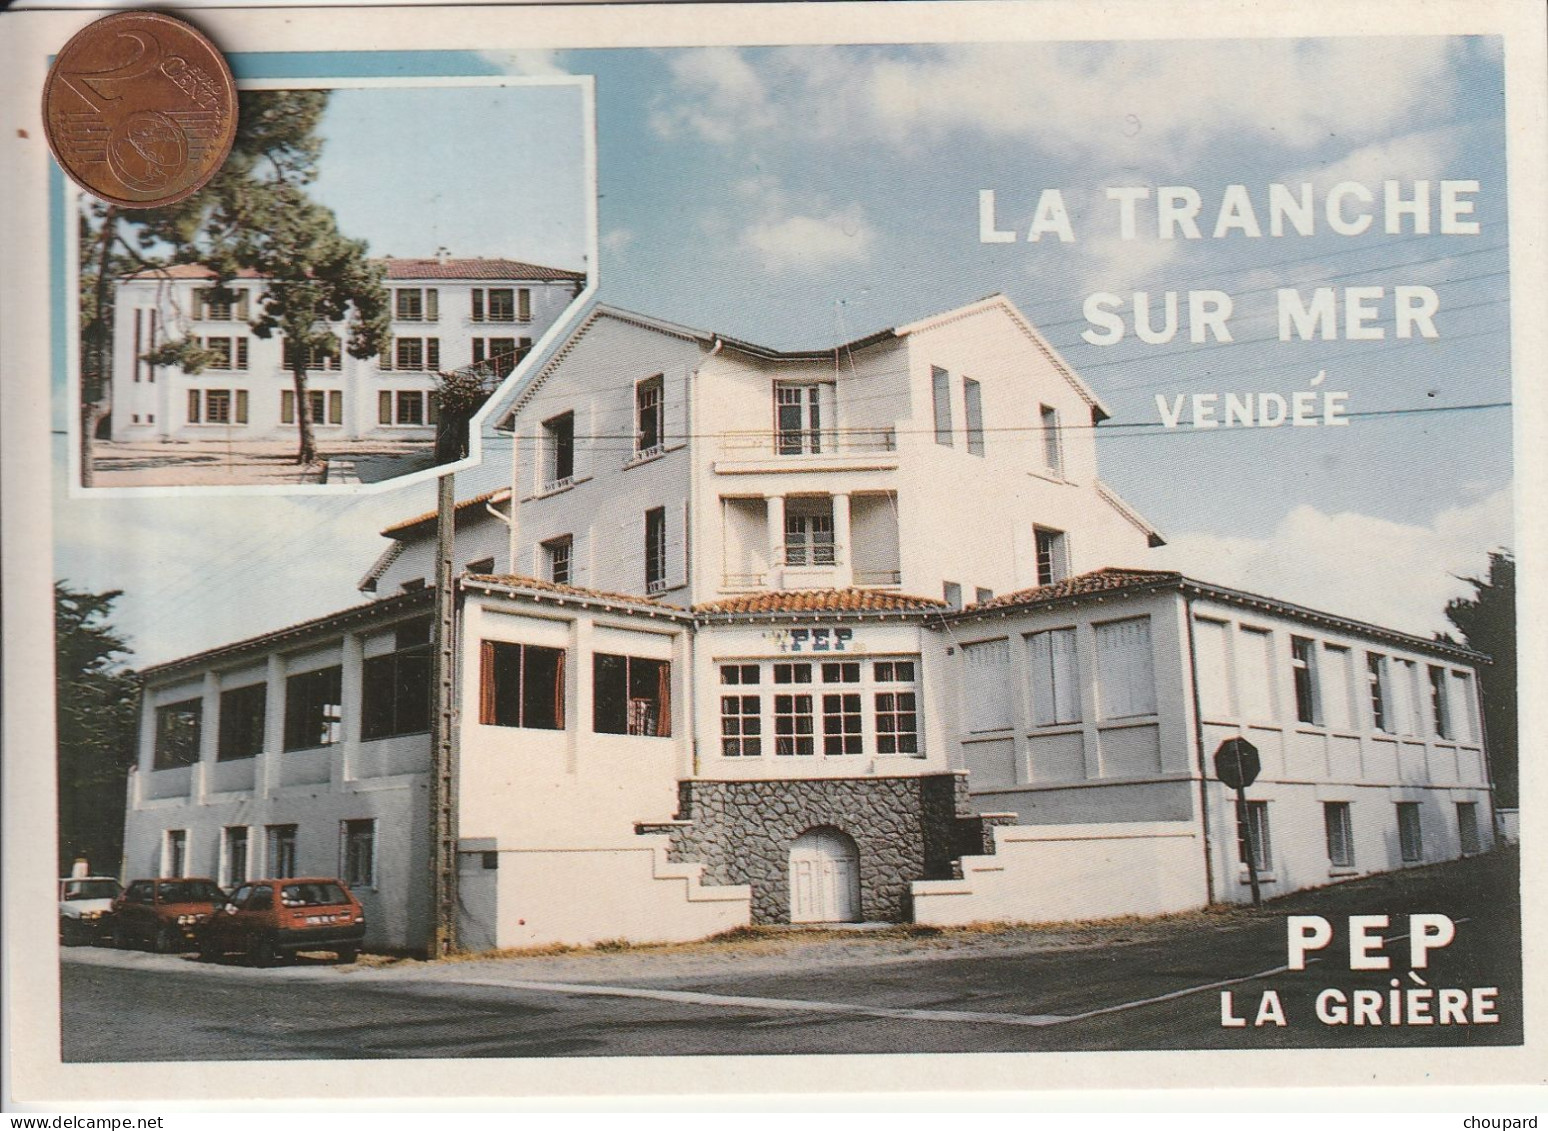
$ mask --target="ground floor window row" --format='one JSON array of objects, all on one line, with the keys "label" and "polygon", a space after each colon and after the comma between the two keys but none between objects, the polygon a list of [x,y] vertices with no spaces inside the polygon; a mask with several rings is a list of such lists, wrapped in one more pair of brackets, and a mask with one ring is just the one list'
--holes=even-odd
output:
[{"label": "ground floor window row", "polygon": [[[1244,807],[1238,806],[1236,816],[1238,860],[1245,867],[1250,859],[1259,874],[1273,873],[1275,862],[1269,803],[1265,801],[1248,801]],[[1326,856],[1331,869],[1353,869],[1357,867],[1352,802],[1322,802]],[[1395,802],[1389,818],[1391,832],[1395,831],[1401,863],[1420,863],[1426,859],[1426,833],[1422,803],[1416,802]],[[1482,850],[1478,803],[1470,801],[1454,802],[1456,828],[1461,854],[1470,856]],[[1378,806],[1362,806],[1362,813],[1379,813]]]},{"label": "ground floor window row", "polygon": [[922,754],[919,714],[918,660],[912,657],[871,660],[799,661],[770,660],[724,663],[719,666],[722,757],[759,757],[770,751],[777,757],[839,756],[868,754],[918,756]]},{"label": "ground floor window row", "polygon": [[[228,890],[257,876],[274,879],[298,876],[300,826],[294,823],[263,825],[259,841],[256,827],[230,826],[221,829],[217,873],[218,884]],[[338,824],[338,876],[352,888],[373,888],[377,886],[377,820],[372,818],[342,820]],[[166,877],[185,877],[191,870],[190,834],[188,829],[167,829],[163,834],[160,874]]]},{"label": "ground floor window row", "polygon": [[[545,645],[482,641],[480,672],[480,724],[529,729],[566,730],[566,650]],[[599,652],[592,655],[592,733],[656,737],[671,737],[671,661]]]},{"label": "ground floor window row", "polygon": [[[251,422],[252,391],[246,389],[194,388],[187,391],[186,422],[191,425],[245,425]],[[403,389],[377,391],[377,423],[386,426],[426,426],[438,424],[438,397],[433,390]],[[307,392],[308,418],[312,424],[325,427],[344,425],[344,391],[314,389]],[[279,421],[284,424],[296,424],[298,403],[294,389],[281,389],[279,393]],[[145,422],[154,424],[154,415],[148,415]],[[136,414],[132,419],[138,424],[141,418]]]}]

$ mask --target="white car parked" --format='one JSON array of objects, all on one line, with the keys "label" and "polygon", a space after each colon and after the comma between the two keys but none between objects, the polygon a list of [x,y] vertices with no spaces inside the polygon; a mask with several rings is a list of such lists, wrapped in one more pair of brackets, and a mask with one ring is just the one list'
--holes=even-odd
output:
[{"label": "white car parked", "polygon": [[97,939],[111,910],[113,902],[122,890],[117,880],[110,877],[83,876],[62,878],[59,882],[59,918],[61,943],[68,945],[93,942]]}]

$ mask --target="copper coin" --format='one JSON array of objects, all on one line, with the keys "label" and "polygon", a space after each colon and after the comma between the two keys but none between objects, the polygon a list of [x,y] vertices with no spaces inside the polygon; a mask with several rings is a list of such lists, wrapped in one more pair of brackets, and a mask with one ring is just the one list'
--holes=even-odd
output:
[{"label": "copper coin", "polygon": [[61,167],[77,184],[108,203],[131,208],[149,208],[178,202],[199,189],[215,174],[231,150],[237,123],[237,91],[226,60],[207,38],[185,22],[154,12],[121,12],[96,21],[77,33],[57,55],[44,85],[43,116],[48,143]]}]

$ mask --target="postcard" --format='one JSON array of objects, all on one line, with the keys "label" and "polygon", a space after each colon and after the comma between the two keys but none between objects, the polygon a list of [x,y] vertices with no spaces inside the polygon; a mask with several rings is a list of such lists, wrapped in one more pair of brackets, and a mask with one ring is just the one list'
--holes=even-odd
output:
[{"label": "postcard", "polygon": [[[215,83],[144,32],[115,31],[91,70],[60,48],[102,12],[21,10],[6,16],[4,261],[6,953],[13,1094],[21,1103],[263,1101],[244,1068],[287,1061],[296,1095],[459,1102],[474,1097],[1087,1089],[1297,1085],[1498,1088],[1542,1083],[1542,864],[1526,855],[1543,774],[1522,752],[1541,729],[1542,644],[1530,633],[1539,559],[1545,218],[1543,13],[1528,4],[1377,5],[1329,13],[1180,1],[1140,8],[1024,3],[175,10],[225,53],[237,120],[230,155],[201,189],[145,208],[104,199],[47,144],[147,192],[211,144]],[[79,106],[38,109],[56,55]],[[143,75],[164,76],[172,106],[128,112]]]}]

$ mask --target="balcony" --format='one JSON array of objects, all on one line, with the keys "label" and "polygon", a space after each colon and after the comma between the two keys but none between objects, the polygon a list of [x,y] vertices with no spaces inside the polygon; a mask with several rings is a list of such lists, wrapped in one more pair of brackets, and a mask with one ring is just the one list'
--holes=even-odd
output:
[{"label": "balcony", "polygon": [[896,433],[893,428],[772,431],[738,431],[723,434],[714,466],[715,472],[723,474],[749,474],[796,471],[851,471],[894,470],[898,467]]}]

